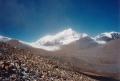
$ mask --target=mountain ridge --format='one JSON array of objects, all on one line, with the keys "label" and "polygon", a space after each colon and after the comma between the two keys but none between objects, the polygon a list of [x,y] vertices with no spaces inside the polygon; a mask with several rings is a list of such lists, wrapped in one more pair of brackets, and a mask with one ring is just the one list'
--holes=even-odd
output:
[{"label": "mountain ridge", "polygon": [[[57,45],[62,44],[68,44],[74,41],[79,39],[80,35],[80,34],[74,31],[70,28],[68,29],[63,31],[58,33],[59,34],[54,35],[50,36],[52,35],[48,35],[42,38],[40,38],[36,43],[35,41],[36,44],[48,46],[48,45],[57,44]],[[50,44],[46,44],[49,43],[52,43]],[[46,43],[46,42],[47,42],[47,43]]]},{"label": "mountain ridge", "polygon": [[[26,45],[36,48],[38,48],[50,51],[60,50],[62,48],[60,47],[64,45],[71,44],[73,42],[75,42],[79,40],[84,39],[88,37],[91,41],[92,42],[94,42],[100,44],[104,44],[112,40],[119,39],[120,37],[120,33],[118,32],[113,32],[115,31],[102,33],[94,37],[90,37],[90,36],[84,33],[81,34],[74,31],[70,28],[63,31],[58,33],[59,34],[53,35],[48,35],[41,38],[37,41],[35,42],[30,43],[19,40],[17,41],[19,42]],[[18,40],[16,39],[10,38],[8,37],[0,36],[0,41],[5,42],[11,41],[14,40]]]}]

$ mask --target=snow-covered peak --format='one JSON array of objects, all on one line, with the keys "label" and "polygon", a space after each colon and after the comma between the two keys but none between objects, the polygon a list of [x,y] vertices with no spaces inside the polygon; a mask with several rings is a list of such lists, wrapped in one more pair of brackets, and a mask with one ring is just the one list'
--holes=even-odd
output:
[{"label": "snow-covered peak", "polygon": [[70,28],[67,29],[61,32],[66,32],[70,33],[74,31]]},{"label": "snow-covered peak", "polygon": [[74,31],[70,28],[68,29],[67,29],[63,31],[58,33],[59,34],[53,35],[48,35],[44,37],[39,39],[38,41],[31,43],[29,44],[32,46],[37,48],[41,48],[49,51],[58,50],[59,50],[61,45],[65,45],[80,39],[88,36],[88,35],[84,33],[82,34],[80,34]]},{"label": "snow-covered peak", "polygon": [[[82,34],[80,34],[74,31],[70,28],[68,29],[67,29],[63,31],[58,33],[59,34],[53,35],[48,35],[42,38],[37,41],[32,43],[28,43],[20,40],[17,40],[19,44],[20,43],[23,45],[31,46],[37,48],[46,49],[44,50],[52,51],[59,50],[61,45],[65,45],[75,41],[81,39],[87,40],[87,42],[91,41],[90,39],[92,39],[92,42],[96,42],[95,43],[97,42],[99,44],[104,44],[110,41],[115,39],[119,39],[120,37],[120,33],[118,32],[106,32],[99,35],[93,38],[88,36],[88,35],[84,33]],[[2,36],[0,36],[0,42],[4,42],[8,43],[6,42],[12,43],[10,42],[14,43],[16,39],[6,37]]]},{"label": "snow-covered peak", "polygon": [[43,45],[47,46],[52,45],[61,45],[68,44],[74,41],[79,39],[81,35],[81,34],[78,33],[74,31],[70,28],[68,29],[63,31],[55,35],[50,36],[52,35],[48,35],[40,39],[36,42],[34,43],[37,45]]},{"label": "snow-covered peak", "polygon": [[63,31],[58,33],[59,34],[54,35],[57,36],[61,36],[59,37],[64,36],[64,37],[67,36],[65,37],[69,36],[73,36],[78,35],[78,33],[74,31],[70,28],[68,29]]},{"label": "snow-covered peak", "polygon": [[99,38],[105,36],[111,38],[112,38],[112,34],[114,33],[118,33],[116,32],[107,32],[103,33],[95,37],[95,38]]},{"label": "snow-covered peak", "polygon": [[87,37],[88,35],[84,33],[83,32],[82,37]]},{"label": "snow-covered peak", "polygon": [[106,32],[99,35],[94,38],[95,41],[101,44],[103,44],[111,40],[117,39],[120,38],[120,33],[119,32],[115,32],[113,31],[111,32]]},{"label": "snow-covered peak", "polygon": [[72,34],[74,31],[70,28],[68,29],[67,29],[57,34]]},{"label": "snow-covered peak", "polygon": [[113,32],[106,32],[99,35],[95,37],[96,39],[100,38],[104,36],[111,38],[115,36],[116,36],[116,37],[120,35],[120,33],[112,31]]}]

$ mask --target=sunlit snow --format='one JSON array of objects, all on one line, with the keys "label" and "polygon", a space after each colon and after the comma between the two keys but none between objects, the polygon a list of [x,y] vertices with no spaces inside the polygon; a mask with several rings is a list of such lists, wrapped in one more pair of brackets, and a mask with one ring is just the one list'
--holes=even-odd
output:
[{"label": "sunlit snow", "polygon": [[[87,37],[88,35],[84,33],[82,34],[80,34],[74,31],[70,28],[68,29],[63,31],[55,35],[48,35],[42,38],[35,42],[30,43],[19,40],[19,42],[25,45],[35,47],[33,48],[38,48],[46,50],[51,51],[59,50],[61,45],[65,45],[80,39],[84,37]],[[107,42],[98,40],[96,40],[103,36],[105,36],[109,38],[112,38],[112,34],[114,33],[118,33],[116,32],[108,32],[110,33],[106,32],[104,33],[103,33],[95,37],[91,37],[94,41],[100,44],[104,44]],[[4,37],[5,36],[0,36],[0,41],[2,42],[6,42],[10,40],[12,40],[12,38]]]}]

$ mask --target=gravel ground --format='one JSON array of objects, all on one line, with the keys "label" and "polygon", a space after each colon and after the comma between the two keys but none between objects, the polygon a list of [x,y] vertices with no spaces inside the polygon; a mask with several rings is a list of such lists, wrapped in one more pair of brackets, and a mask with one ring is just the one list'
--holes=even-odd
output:
[{"label": "gravel ground", "polygon": [[69,67],[62,64],[58,62],[51,60],[43,58],[39,56],[33,54],[29,52],[26,52],[22,49],[17,48],[12,46],[5,43],[0,42],[0,81],[98,81],[82,74],[76,72],[70,69]]}]

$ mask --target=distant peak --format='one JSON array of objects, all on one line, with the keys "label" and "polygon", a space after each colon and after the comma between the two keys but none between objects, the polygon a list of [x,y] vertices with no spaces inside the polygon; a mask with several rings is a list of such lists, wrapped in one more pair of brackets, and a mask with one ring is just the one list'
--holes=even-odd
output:
[{"label": "distant peak", "polygon": [[71,30],[73,29],[69,28],[66,30],[73,31]]},{"label": "distant peak", "polygon": [[69,32],[74,31],[70,28],[69,28],[63,31]]},{"label": "distant peak", "polygon": [[108,34],[119,33],[119,32],[112,31],[110,32],[105,32],[101,34]]},{"label": "distant peak", "polygon": [[83,32],[82,37],[87,37],[88,35],[84,33]]}]

